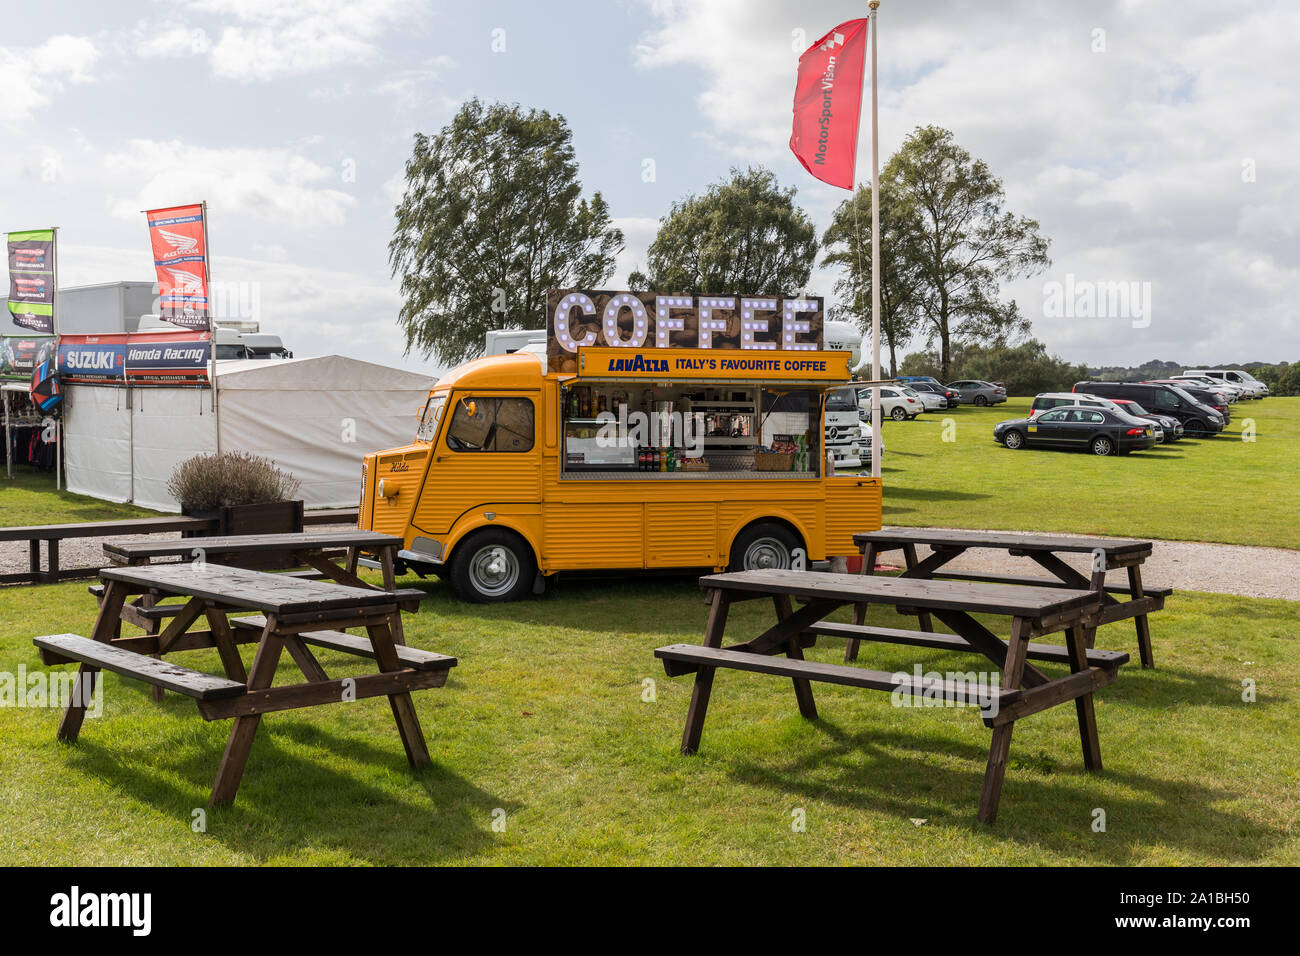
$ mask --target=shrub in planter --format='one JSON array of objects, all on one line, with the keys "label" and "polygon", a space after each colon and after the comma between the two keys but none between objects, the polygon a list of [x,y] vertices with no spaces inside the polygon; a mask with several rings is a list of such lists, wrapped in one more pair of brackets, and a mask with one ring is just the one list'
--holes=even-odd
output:
[{"label": "shrub in planter", "polygon": [[168,492],[179,501],[183,512],[190,514],[210,512],[226,507],[295,500],[302,483],[292,475],[277,468],[270,459],[246,452],[229,452],[218,454],[194,456],[178,464],[168,482]]}]

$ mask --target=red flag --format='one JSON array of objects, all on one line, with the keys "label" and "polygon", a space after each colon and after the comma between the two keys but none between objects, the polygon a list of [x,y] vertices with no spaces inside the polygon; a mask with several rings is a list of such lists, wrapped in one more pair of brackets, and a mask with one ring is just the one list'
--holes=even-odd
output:
[{"label": "red flag", "polygon": [[868,24],[867,18],[843,22],[817,41],[800,57],[793,106],[793,125],[790,147],[803,166],[818,180],[846,189],[853,187]]},{"label": "red flag", "polygon": [[204,209],[201,204],[146,211],[160,295],[160,315],[164,320],[187,328],[208,329],[210,312]]}]

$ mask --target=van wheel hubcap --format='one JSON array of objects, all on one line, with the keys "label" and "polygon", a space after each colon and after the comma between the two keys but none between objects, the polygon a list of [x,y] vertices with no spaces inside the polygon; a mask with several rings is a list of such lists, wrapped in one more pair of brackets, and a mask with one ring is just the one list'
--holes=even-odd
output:
[{"label": "van wheel hubcap", "polygon": [[509,549],[499,545],[492,545],[480,549],[470,562],[469,577],[476,591],[484,595],[495,596],[505,593],[512,589],[519,580],[520,568],[516,557]]},{"label": "van wheel hubcap", "polygon": [[743,566],[747,570],[790,569],[790,554],[782,542],[777,539],[769,537],[762,537],[751,543],[745,552]]}]

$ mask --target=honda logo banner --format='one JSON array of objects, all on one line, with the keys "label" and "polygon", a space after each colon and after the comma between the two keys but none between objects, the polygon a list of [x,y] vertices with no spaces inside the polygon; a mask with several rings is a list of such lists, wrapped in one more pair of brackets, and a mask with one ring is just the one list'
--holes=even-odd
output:
[{"label": "honda logo banner", "polygon": [[208,330],[210,326],[210,306],[205,222],[203,203],[147,211],[146,215],[159,288],[159,314],[162,319],[185,328]]},{"label": "honda logo banner", "polygon": [[18,328],[41,334],[53,334],[55,327],[55,234],[53,228],[9,233],[7,247],[9,280],[8,309],[12,323]]}]

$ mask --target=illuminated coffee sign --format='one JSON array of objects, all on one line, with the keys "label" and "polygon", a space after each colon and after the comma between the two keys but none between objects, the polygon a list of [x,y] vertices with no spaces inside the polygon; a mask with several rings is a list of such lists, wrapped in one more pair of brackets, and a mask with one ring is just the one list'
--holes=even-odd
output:
[{"label": "illuminated coffee sign", "polygon": [[683,349],[725,349],[790,352],[823,350],[824,313],[822,297],[800,297],[688,295],[579,290],[549,290],[547,295],[548,365],[553,372],[577,372],[578,348]]}]

